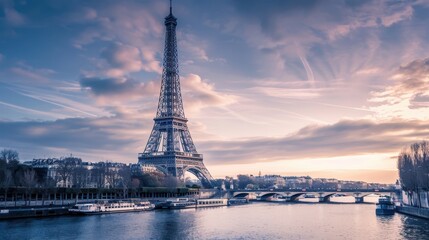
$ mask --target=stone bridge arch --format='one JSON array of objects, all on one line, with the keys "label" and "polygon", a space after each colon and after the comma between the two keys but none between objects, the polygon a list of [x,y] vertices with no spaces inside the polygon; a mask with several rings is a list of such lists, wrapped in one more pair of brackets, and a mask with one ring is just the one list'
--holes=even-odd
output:
[{"label": "stone bridge arch", "polygon": [[233,195],[233,198],[245,198],[249,196],[249,193],[240,193]]},{"label": "stone bridge arch", "polygon": [[285,196],[281,193],[277,192],[269,192],[267,193],[261,194],[260,197],[261,200],[265,200],[270,197],[277,195],[280,196]]}]

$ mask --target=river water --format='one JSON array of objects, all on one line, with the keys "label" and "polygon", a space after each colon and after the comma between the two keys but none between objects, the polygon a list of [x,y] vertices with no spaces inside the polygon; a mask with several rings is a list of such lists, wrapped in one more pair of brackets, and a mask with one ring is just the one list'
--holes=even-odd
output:
[{"label": "river water", "polygon": [[68,216],[34,219],[23,219],[0,221],[0,239],[86,239],[90,240],[121,239],[390,239],[429,239],[429,221],[400,214],[392,216],[375,216],[375,204],[325,204],[299,203],[295,204],[277,203],[252,203],[247,205],[199,209],[170,210],[85,216]]}]

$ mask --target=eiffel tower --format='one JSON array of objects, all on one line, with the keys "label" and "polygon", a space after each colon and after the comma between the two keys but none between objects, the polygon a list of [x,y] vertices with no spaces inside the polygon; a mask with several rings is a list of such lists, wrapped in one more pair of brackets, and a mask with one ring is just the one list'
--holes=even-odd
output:
[{"label": "eiffel tower", "polygon": [[165,18],[166,34],[164,55],[162,79],[160,94],[156,116],[154,119],[154,125],[146,146],[144,152],[138,154],[139,163],[142,164],[152,166],[167,175],[173,176],[182,181],[184,180],[184,173],[188,171],[195,175],[206,188],[212,187],[212,177],[203,162],[203,155],[198,153],[191,137],[187,124],[187,120],[185,116],[181,94],[178,64],[178,59],[176,35],[177,18],[173,16],[172,11],[171,0],[170,1],[170,14]]}]

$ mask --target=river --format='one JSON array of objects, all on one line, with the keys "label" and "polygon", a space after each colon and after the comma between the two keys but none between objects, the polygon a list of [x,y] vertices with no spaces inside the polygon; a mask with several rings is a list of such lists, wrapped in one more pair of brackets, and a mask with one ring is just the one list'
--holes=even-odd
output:
[{"label": "river", "polygon": [[84,216],[68,216],[34,219],[23,219],[0,221],[0,239],[86,239],[90,240],[127,239],[390,239],[429,239],[429,221],[399,214],[392,216],[375,216],[375,204],[325,204],[299,203],[295,204],[275,203],[252,203],[247,205],[199,209],[171,210],[159,210],[147,212],[142,212]]}]

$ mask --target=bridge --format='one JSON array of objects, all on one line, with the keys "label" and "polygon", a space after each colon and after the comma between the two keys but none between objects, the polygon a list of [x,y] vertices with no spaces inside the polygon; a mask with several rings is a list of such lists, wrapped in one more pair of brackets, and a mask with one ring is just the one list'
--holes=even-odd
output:
[{"label": "bridge", "polygon": [[229,195],[233,198],[244,198],[266,200],[271,197],[277,196],[283,198],[287,202],[293,202],[298,200],[298,199],[306,194],[313,195],[318,198],[319,202],[330,202],[330,198],[335,195],[347,196],[351,196],[355,198],[355,203],[364,203],[364,197],[372,194],[379,195],[388,195],[393,196],[395,195],[400,196],[400,191],[393,189],[338,189],[334,190],[306,189],[268,189],[264,190],[231,190]]}]

